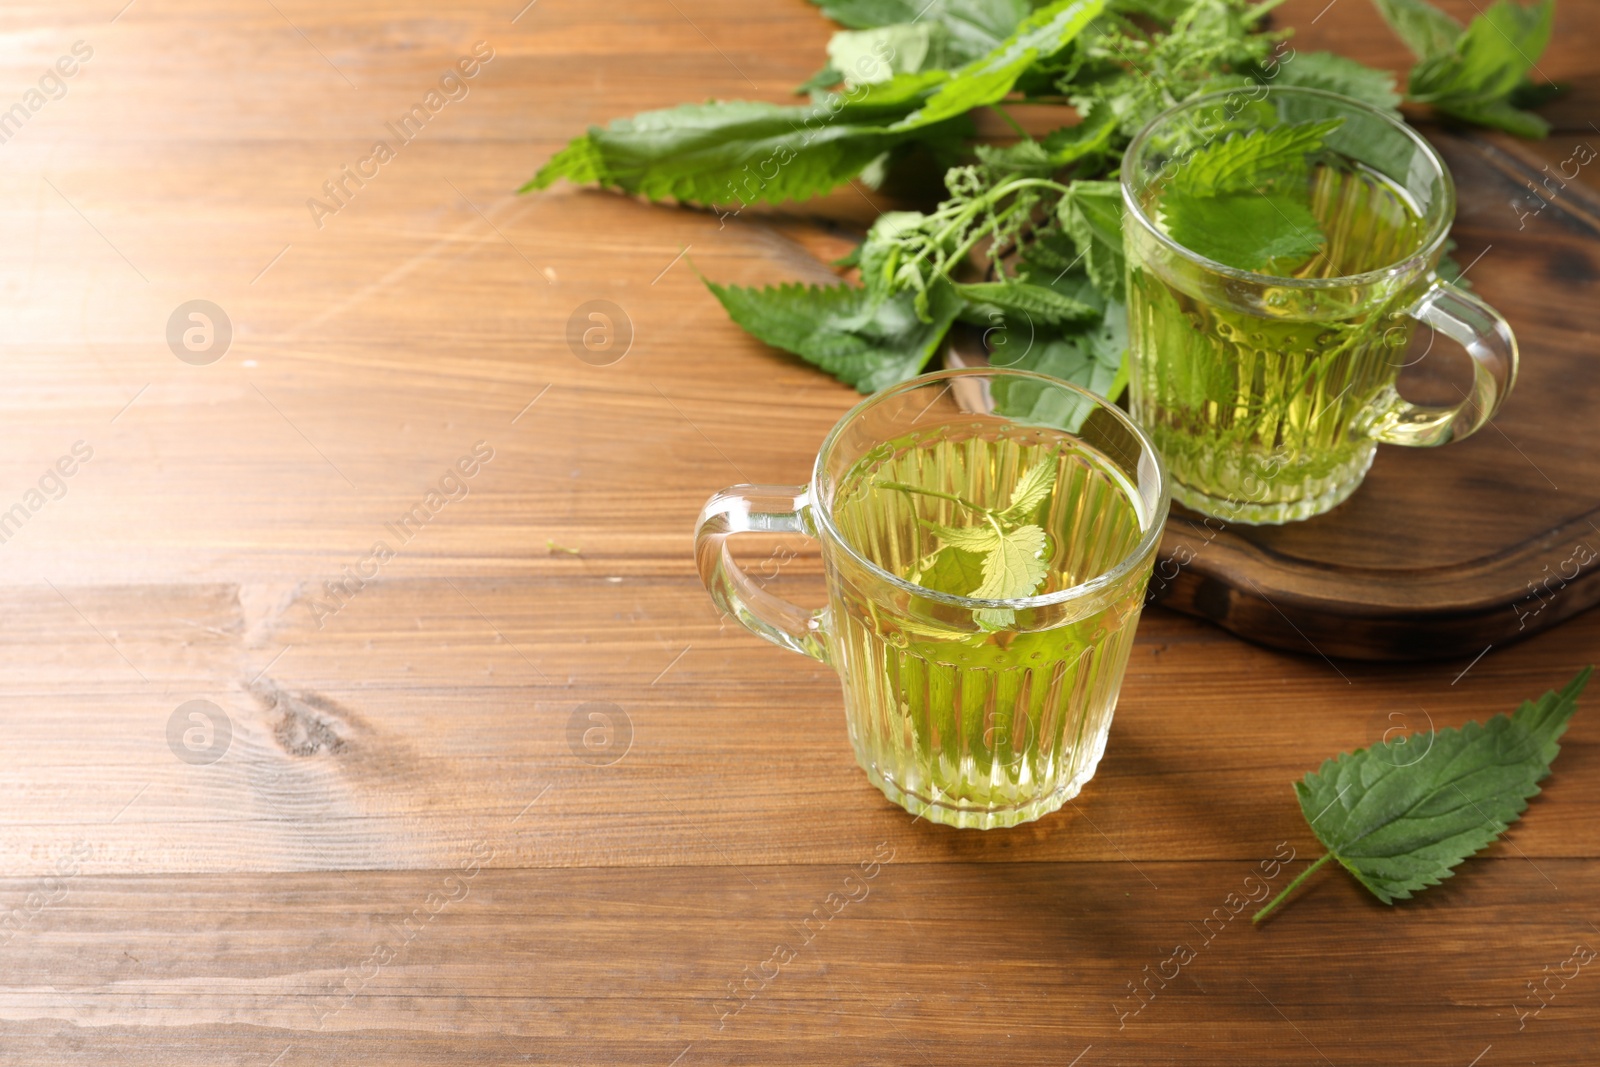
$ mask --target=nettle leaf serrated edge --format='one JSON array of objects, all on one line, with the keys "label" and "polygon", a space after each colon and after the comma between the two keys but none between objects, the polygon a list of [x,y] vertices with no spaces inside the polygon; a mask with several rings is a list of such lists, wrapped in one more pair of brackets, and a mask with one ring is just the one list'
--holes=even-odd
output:
[{"label": "nettle leaf serrated edge", "polygon": [[1098,309],[1068,297],[1049,287],[1022,281],[1009,280],[1001,282],[987,282],[956,284],[956,291],[971,303],[993,307],[1003,312],[1012,312],[1033,316],[1048,324],[1089,321],[1101,317]]},{"label": "nettle leaf serrated edge", "polygon": [[933,322],[925,322],[915,314],[913,293],[901,293],[890,299],[876,301],[863,289],[847,285],[815,286],[793,283],[760,289],[719,285],[708,280],[706,284],[737,325],[767,344],[789,351],[866,394],[915,376],[932,355],[952,323],[961,303],[947,283],[935,286],[929,305]]},{"label": "nettle leaf serrated edge", "polygon": [[991,526],[985,525],[957,528],[931,524],[930,529],[945,545],[973,552],[985,553],[991,550],[999,543],[1000,534]]},{"label": "nettle leaf serrated edge", "polygon": [[1283,125],[1264,130],[1257,130],[1208,145],[1190,155],[1171,181],[1172,190],[1198,196],[1259,192],[1268,178],[1305,168],[1307,155],[1322,148],[1327,135],[1344,123],[1342,117],[1326,120]]},{"label": "nettle leaf serrated edge", "polygon": [[[1334,859],[1382,902],[1390,904],[1452,876],[1456,866],[1495,840],[1520,817],[1560,750],[1559,741],[1577,707],[1577,699],[1594,669],[1585,667],[1561,692],[1548,691],[1535,701],[1525,701],[1512,715],[1392,740],[1331,758],[1294,785],[1305,819],[1328,850],[1253,917],[1257,922],[1269,914],[1317,869]],[[1426,740],[1424,756],[1412,759],[1409,753]]]},{"label": "nettle leaf serrated edge", "polygon": [[1007,507],[1001,516],[1002,521],[1016,521],[1030,512],[1047,498],[1055,486],[1057,473],[1055,463],[1043,459],[1030,468],[1016,481]]}]

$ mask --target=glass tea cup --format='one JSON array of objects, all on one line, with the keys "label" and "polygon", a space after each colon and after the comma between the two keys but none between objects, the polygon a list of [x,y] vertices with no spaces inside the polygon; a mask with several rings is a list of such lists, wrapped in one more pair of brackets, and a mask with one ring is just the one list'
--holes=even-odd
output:
[{"label": "glass tea cup", "polygon": [[[1261,86],[1203,96],[1157,116],[1128,146],[1121,170],[1128,291],[1131,413],[1148,431],[1169,466],[1174,500],[1206,515],[1251,524],[1292,522],[1329,511],[1355,492],[1373,461],[1378,443],[1431,447],[1462,439],[1485,425],[1511,390],[1517,372],[1518,346],[1506,321],[1479,297],[1438,277],[1436,270],[1455,211],[1454,183],[1437,151],[1406,123],[1362,103],[1322,90]],[[1297,122],[1340,120],[1305,166],[1252,178],[1250,195],[1266,196],[1276,180],[1307,183],[1312,210],[1327,237],[1321,250],[1286,278],[1247,270],[1209,259],[1171,237],[1171,192],[1192,158],[1223,141]],[[1428,406],[1406,402],[1395,388],[1417,322],[1463,345],[1473,359],[1474,384],[1458,405]]]},{"label": "glass tea cup", "polygon": [[[734,486],[712,496],[700,516],[695,548],[701,576],[716,605],[760,637],[830,664],[842,678],[847,727],[858,762],[874,785],[908,811],[951,826],[989,829],[1037,819],[1072,799],[1093,774],[1103,751],[1168,506],[1165,470],[1150,440],[1126,414],[1103,398],[1057,379],[1018,370],[966,369],[928,374],[870,396],[845,415],[823,441],[809,486]],[[798,532],[819,541],[827,588],[827,607],[811,611],[769,594],[734,563],[727,541],[744,532]]]}]

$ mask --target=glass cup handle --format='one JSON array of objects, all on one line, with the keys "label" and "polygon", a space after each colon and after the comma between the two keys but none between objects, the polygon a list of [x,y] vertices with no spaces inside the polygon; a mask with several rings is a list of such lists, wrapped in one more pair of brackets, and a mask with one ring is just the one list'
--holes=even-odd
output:
[{"label": "glass cup handle", "polygon": [[1417,447],[1440,446],[1472,435],[1491,419],[1514,385],[1519,361],[1518,345],[1506,319],[1475,295],[1451,283],[1435,278],[1429,289],[1405,313],[1465,347],[1474,364],[1473,390],[1459,405],[1445,406],[1416,405],[1406,401],[1391,389],[1388,402],[1376,416],[1370,434],[1380,442]]},{"label": "glass cup handle", "polygon": [[790,532],[813,536],[804,515],[810,501],[807,487],[738,485],[720,491],[707,502],[698,521],[695,549],[700,577],[716,605],[755,634],[778,645],[827,663],[826,609],[808,610],[768,593],[735,564],[725,542],[733,535],[748,532]]}]

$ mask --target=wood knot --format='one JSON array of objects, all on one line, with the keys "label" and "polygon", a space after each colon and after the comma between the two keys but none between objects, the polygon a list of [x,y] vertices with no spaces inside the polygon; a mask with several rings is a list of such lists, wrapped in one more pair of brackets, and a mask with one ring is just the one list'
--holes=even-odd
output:
[{"label": "wood knot", "polygon": [[251,685],[250,690],[269,713],[276,709],[280,716],[272,728],[273,736],[285,753],[297,757],[309,757],[321,752],[340,754],[352,748],[352,735],[363,726],[353,714],[332,700],[315,693],[294,694],[281,689],[268,680],[263,679]]}]

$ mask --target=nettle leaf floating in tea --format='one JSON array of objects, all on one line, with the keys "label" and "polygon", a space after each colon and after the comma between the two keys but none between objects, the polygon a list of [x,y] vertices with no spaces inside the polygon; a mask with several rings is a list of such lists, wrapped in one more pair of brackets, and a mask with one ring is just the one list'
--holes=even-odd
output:
[{"label": "nettle leaf floating in tea", "polygon": [[[1041,460],[1018,477],[1005,507],[987,508],[953,494],[893,481],[877,481],[875,487],[948,500],[980,521],[970,527],[923,523],[940,544],[922,560],[911,577],[919,585],[942,592],[979,599],[1006,600],[1032,596],[1049,574],[1048,539],[1044,529],[1027,521],[1050,497],[1057,480],[1056,463]],[[985,609],[974,613],[978,623],[988,629],[998,629],[1014,621],[1011,609]]]},{"label": "nettle leaf floating in tea", "polygon": [[1303,880],[1334,858],[1382,902],[1391,903],[1447,879],[1461,862],[1493,841],[1520,817],[1560,750],[1559,743],[1592,671],[1593,666],[1584,669],[1560,692],[1548,691],[1536,701],[1525,701],[1512,716],[1498,715],[1486,722],[1393,739],[1328,760],[1295,786],[1305,819],[1329,851],[1299,876],[1253,918],[1257,922],[1277,908]]},{"label": "nettle leaf floating in tea", "polygon": [[1285,273],[1322,249],[1326,240],[1316,218],[1302,197],[1250,194],[1204,197],[1172,194],[1163,199],[1162,209],[1168,232],[1174,240],[1216,262],[1254,272]]},{"label": "nettle leaf floating in tea", "polygon": [[1307,171],[1307,156],[1321,149],[1328,134],[1342,125],[1343,119],[1287,124],[1210,143],[1196,151],[1181,163],[1170,183],[1172,191],[1198,196],[1292,191],[1274,188],[1274,183],[1285,184],[1285,179],[1303,179]]},{"label": "nettle leaf floating in tea", "polygon": [[1042,528],[1034,525],[1025,525],[995,534],[983,561],[983,582],[971,593],[979,599],[1014,599],[1031,596],[1048,572],[1048,565],[1045,559],[1046,535]]},{"label": "nettle leaf floating in tea", "polygon": [[1166,229],[1175,241],[1214,261],[1243,270],[1288,274],[1322,249],[1326,241],[1310,203],[1307,156],[1322,149],[1325,137],[1343,122],[1335,120],[1289,124],[1209,143],[1184,159],[1162,195],[1160,210]]},{"label": "nettle leaf floating in tea", "polygon": [[1033,465],[1017,480],[1007,506],[1000,516],[1002,521],[1018,521],[1033,511],[1048,498],[1055,484],[1057,473],[1055,464],[1048,462],[1040,462]]}]

